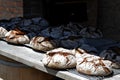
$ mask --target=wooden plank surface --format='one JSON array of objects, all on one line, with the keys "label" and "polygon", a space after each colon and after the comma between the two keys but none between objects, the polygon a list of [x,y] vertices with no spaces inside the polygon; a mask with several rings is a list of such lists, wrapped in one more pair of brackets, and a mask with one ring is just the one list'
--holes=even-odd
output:
[{"label": "wooden plank surface", "polygon": [[7,42],[0,40],[0,54],[7,57],[22,63],[29,66],[37,69],[41,71],[45,72],[49,74],[51,74],[64,79],[67,80],[96,80],[105,78],[105,80],[112,80],[114,79],[119,80],[120,78],[120,70],[116,70],[115,74],[114,76],[106,77],[108,78],[102,77],[95,77],[86,75],[80,74],[74,69],[70,69],[62,71],[60,71],[52,69],[45,67],[41,61],[42,60],[45,53],[43,53],[37,52],[33,50],[28,47],[24,46],[20,46],[8,44]]}]

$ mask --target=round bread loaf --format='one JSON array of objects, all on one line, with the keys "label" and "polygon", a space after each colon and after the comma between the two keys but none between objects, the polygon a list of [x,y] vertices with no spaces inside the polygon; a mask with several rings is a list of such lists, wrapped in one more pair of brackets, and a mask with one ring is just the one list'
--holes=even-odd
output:
[{"label": "round bread loaf", "polygon": [[110,62],[108,66],[107,64],[108,62],[104,60],[98,56],[97,56],[90,54],[87,53],[83,50],[79,48],[79,49],[76,50],[75,53],[77,63],[76,68],[78,72],[83,73],[89,75],[102,76],[106,76],[112,73],[112,70],[110,66]]},{"label": "round bread loaf", "polygon": [[36,50],[45,51],[47,51],[55,48],[55,43],[51,40],[48,38],[43,37],[39,36],[37,37],[33,37],[30,42],[31,47]]},{"label": "round bread loaf", "polygon": [[1,27],[0,28],[0,38],[4,38],[6,33],[8,32],[5,28]]},{"label": "round bread loaf", "polygon": [[16,30],[11,30],[5,34],[5,40],[8,42],[15,44],[25,44],[29,43],[30,40],[29,39],[27,35],[24,35],[26,34],[18,29],[14,29]]},{"label": "round bread loaf", "polygon": [[72,53],[72,51],[67,49],[61,48],[58,48],[54,49],[50,51],[48,51],[45,55],[43,59],[43,64],[48,67],[56,69],[61,69],[74,68],[76,65],[76,61],[75,57]]}]

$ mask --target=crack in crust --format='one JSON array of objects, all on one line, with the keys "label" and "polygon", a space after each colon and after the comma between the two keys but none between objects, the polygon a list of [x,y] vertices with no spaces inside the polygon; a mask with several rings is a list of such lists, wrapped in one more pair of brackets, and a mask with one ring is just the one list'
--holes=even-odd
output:
[{"label": "crack in crust", "polygon": [[58,69],[63,69],[72,68],[76,66],[76,61],[75,57],[72,53],[68,53],[71,52],[65,49],[58,50],[60,49],[58,47],[56,51],[56,49],[49,51],[44,55],[46,55],[43,59],[43,61],[44,65],[45,65],[51,68]]},{"label": "crack in crust", "polygon": [[107,66],[107,63],[106,65],[107,61],[106,63],[104,61],[106,60],[104,60],[98,56],[86,53],[83,49],[83,52],[82,49],[76,49],[76,54],[75,55],[77,59],[77,63],[76,68],[78,72],[90,75],[94,75],[98,76],[96,75],[100,76],[104,76],[108,75],[112,73],[111,67]]},{"label": "crack in crust", "polygon": [[37,37],[33,37],[31,41],[30,42],[31,45],[33,49],[44,51],[47,51],[53,49],[55,47],[54,42],[52,44],[52,41],[48,38],[43,37],[39,36]]},{"label": "crack in crust", "polygon": [[11,43],[18,44],[24,44],[29,43],[29,39],[27,35],[24,34],[26,33],[22,31],[17,28],[15,28],[15,29],[10,31],[6,33],[5,38],[6,41]]}]

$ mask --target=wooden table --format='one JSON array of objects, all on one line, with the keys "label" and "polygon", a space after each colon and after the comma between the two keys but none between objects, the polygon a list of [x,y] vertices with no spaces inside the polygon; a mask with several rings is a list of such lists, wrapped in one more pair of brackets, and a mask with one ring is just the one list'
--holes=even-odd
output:
[{"label": "wooden table", "polygon": [[26,65],[37,69],[41,71],[45,72],[49,74],[51,74],[66,80],[102,80],[100,79],[109,80],[120,80],[120,69],[114,70],[113,69],[114,73],[114,76],[106,77],[100,77],[90,76],[78,73],[76,70],[77,69],[68,69],[63,71],[61,70],[56,70],[45,67],[41,61],[42,60],[45,53],[37,52],[32,49],[29,47],[28,47],[29,45],[18,46],[16,45],[9,44],[6,42],[2,40],[0,40],[0,55],[2,55],[9,58],[22,63]]}]

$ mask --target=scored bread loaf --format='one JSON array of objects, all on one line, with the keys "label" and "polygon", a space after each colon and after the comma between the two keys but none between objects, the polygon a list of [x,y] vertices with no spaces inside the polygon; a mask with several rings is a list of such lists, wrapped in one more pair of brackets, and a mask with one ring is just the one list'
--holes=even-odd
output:
[{"label": "scored bread loaf", "polygon": [[55,49],[54,49],[50,51],[47,52],[44,57],[42,61],[45,66],[56,69],[61,69],[74,68],[76,65],[76,61],[75,57],[72,53],[72,51],[67,49],[61,48],[57,48]]},{"label": "scored bread loaf", "polygon": [[36,50],[45,51],[47,51],[55,48],[55,46],[56,46],[54,42],[48,38],[39,36],[35,36],[37,37],[33,37],[30,42],[31,47]]},{"label": "scored bread loaf", "polygon": [[[104,60],[98,56],[90,54],[89,54],[83,50],[79,48],[75,50],[74,51],[74,55],[75,53],[77,63],[76,68],[78,72],[89,75],[102,76],[106,76],[112,73],[112,70],[110,66],[111,63],[107,61]],[[108,62],[109,64],[110,65],[107,64]]]},{"label": "scored bread loaf", "polygon": [[0,38],[4,38],[6,33],[8,32],[5,28],[1,27],[0,28]]},{"label": "scored bread loaf", "polygon": [[8,42],[15,44],[25,44],[29,43],[30,40],[29,39],[27,35],[24,35],[26,34],[18,29],[13,29],[15,30],[11,30],[5,34],[5,40]]}]

